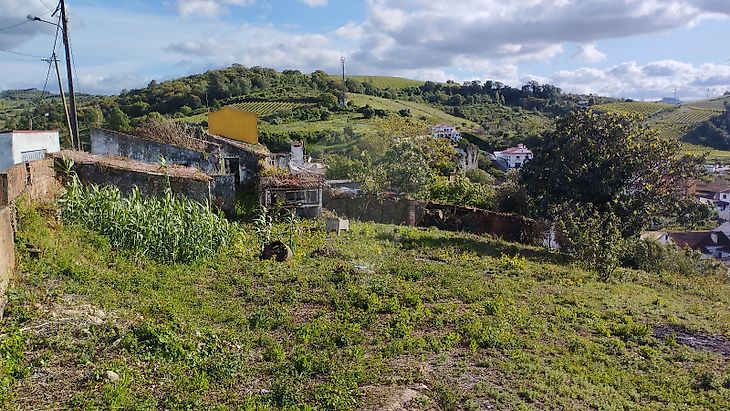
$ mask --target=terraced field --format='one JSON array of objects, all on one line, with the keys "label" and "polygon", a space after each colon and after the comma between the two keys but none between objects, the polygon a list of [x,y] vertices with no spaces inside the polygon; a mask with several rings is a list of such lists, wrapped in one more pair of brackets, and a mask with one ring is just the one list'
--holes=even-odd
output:
[{"label": "terraced field", "polygon": [[662,112],[671,110],[676,107],[672,105],[652,102],[616,102],[614,103],[610,103],[593,106],[595,110],[610,112],[615,112],[637,114],[641,115],[647,118],[658,114]]},{"label": "terraced field", "polygon": [[249,102],[245,102],[234,104],[232,106],[240,109],[258,114],[261,116],[271,115],[281,111],[288,110],[292,111],[299,108],[303,108],[309,105],[305,103],[275,101],[251,101]]}]

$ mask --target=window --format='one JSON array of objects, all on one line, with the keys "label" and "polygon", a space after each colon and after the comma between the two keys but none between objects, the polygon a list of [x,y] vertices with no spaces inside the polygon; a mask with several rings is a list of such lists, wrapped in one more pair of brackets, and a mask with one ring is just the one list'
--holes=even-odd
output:
[{"label": "window", "polygon": [[42,160],[45,156],[46,152],[45,148],[40,150],[38,150],[21,152],[21,162],[26,162],[38,160]]}]

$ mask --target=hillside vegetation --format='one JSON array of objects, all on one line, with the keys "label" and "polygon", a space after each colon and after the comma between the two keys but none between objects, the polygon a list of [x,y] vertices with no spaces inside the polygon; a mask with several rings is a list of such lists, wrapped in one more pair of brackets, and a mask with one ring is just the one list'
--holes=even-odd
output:
[{"label": "hillside vegetation", "polygon": [[[321,222],[305,223],[295,235],[296,257],[289,263],[258,261],[258,237],[245,225],[231,247],[196,264],[158,263],[111,247],[108,239],[86,229],[57,221],[54,207],[24,205],[20,208],[17,242],[21,275],[10,295],[5,319],[0,326],[3,377],[0,381],[0,403],[3,409],[223,409],[234,407],[250,410],[285,409],[381,410],[408,402],[409,409],[644,409],[727,409],[730,405],[727,331],[730,327],[730,287],[725,276],[697,272],[680,259],[652,272],[622,270],[608,283],[546,251],[472,235],[355,222],[350,231],[340,236],[326,236]],[[274,225],[274,238],[288,237],[287,225]]]}]

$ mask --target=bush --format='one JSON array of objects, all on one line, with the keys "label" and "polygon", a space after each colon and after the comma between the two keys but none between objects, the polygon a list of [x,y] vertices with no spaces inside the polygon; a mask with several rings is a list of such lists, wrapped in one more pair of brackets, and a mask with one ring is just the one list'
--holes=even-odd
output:
[{"label": "bush", "polygon": [[495,190],[489,185],[475,183],[463,175],[458,175],[452,182],[444,178],[435,178],[429,186],[430,195],[430,199],[454,205],[470,207],[476,207],[488,209],[493,206],[495,199]]}]

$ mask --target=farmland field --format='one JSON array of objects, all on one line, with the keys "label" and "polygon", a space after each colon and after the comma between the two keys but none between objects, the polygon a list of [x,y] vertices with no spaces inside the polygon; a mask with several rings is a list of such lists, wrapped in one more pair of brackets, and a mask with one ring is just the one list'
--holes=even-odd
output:
[{"label": "farmland field", "polygon": [[707,109],[717,110],[721,111],[725,109],[725,103],[730,104],[730,95],[726,95],[728,96],[724,96],[707,100],[703,100],[689,103],[690,106]]},{"label": "farmland field", "polygon": [[392,100],[368,95],[349,93],[348,97],[350,101],[359,106],[369,105],[374,108],[384,109],[396,113],[402,109],[409,109],[412,116],[418,118],[425,117],[425,121],[432,123],[449,123],[461,127],[465,127],[469,129],[480,129],[479,125],[469,120],[451,115],[427,104],[400,100]]},{"label": "farmland field", "polygon": [[292,102],[270,101],[253,101],[249,102],[244,102],[231,105],[242,110],[252,112],[262,116],[272,115],[278,112],[287,110],[292,111],[296,109],[307,107],[309,104]]},{"label": "farmland field", "polygon": [[657,114],[663,111],[669,111],[676,107],[671,105],[651,102],[616,102],[612,103],[609,103],[593,106],[593,109],[600,111],[625,113],[638,114],[647,118]]},{"label": "farmland field", "polygon": [[[724,274],[682,274],[676,265],[657,273],[621,269],[609,283],[546,250],[473,235],[353,222],[350,231],[338,236],[324,234],[323,221],[304,222],[293,236],[296,246],[293,260],[283,263],[258,260],[259,240],[252,227],[244,223],[231,246],[196,263],[177,264],[152,260],[112,247],[108,238],[77,225],[58,220],[54,205],[20,205],[16,244],[19,274],[0,327],[0,408],[9,410],[70,409],[182,410],[191,409],[293,410],[298,409],[349,410],[416,409],[443,410],[582,409],[730,409],[730,372],[727,345],[730,322],[730,286]],[[274,224],[275,239],[289,239],[289,226]]]},{"label": "farmland field", "polygon": [[[400,89],[408,87],[417,87],[422,85],[426,82],[422,81],[409,79],[399,77],[377,76],[352,76],[348,75],[347,78],[351,78],[358,81],[371,83],[378,88],[385,88]],[[331,78],[341,81],[341,75],[332,75]]]}]

